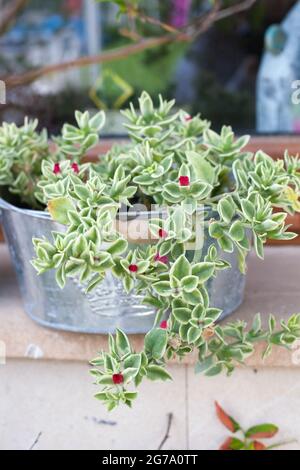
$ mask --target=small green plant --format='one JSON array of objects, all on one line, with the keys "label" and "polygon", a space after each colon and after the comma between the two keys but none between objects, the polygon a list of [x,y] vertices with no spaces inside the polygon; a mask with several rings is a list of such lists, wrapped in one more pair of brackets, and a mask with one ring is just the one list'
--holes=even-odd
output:
[{"label": "small green plant", "polygon": [[271,450],[287,444],[291,442],[279,442],[268,445],[261,441],[262,438],[263,440],[272,438],[277,435],[279,429],[275,424],[265,423],[254,426],[252,426],[245,431],[238,422],[228,414],[224,410],[219,404],[218,402],[215,402],[215,407],[217,416],[220,422],[234,435],[227,438],[220,447],[219,450],[243,450],[252,451]]},{"label": "small green plant", "polygon": [[[251,248],[251,238],[258,257],[263,258],[266,239],[285,240],[295,237],[286,224],[287,213],[299,212],[300,160],[287,154],[284,160],[276,161],[261,151],[253,154],[243,150],[249,140],[248,136],[236,138],[231,128],[225,126],[219,135],[210,129],[210,123],[198,116],[192,117],[182,110],[173,112],[174,101],[164,101],[160,96],[157,108],[145,91],[139,101],[139,112],[131,105],[129,110],[123,112],[130,141],[127,145],[114,147],[95,164],[81,164],[81,156],[98,141],[97,133],[105,121],[102,112],[92,118],[87,114],[76,113],[78,127],[65,125],[61,136],[55,139],[55,150],[46,149],[44,158],[39,157],[39,167],[36,171],[34,184],[29,189],[30,162],[34,163],[34,147],[29,142],[26,148],[28,154],[26,202],[46,203],[52,218],[64,226],[62,230],[53,232],[53,241],[43,238],[33,240],[37,258],[32,262],[39,274],[54,268],[58,284],[63,288],[67,278],[76,276],[89,292],[102,282],[108,271],[121,281],[126,292],[134,291],[143,296],[143,303],[155,307],[157,313],[153,329],[146,335],[143,351],[134,351],[127,336],[120,330],[109,337],[109,349],[94,360],[92,373],[101,390],[96,396],[111,409],[122,403],[130,406],[137,393],[135,389],[143,379],[167,380],[171,378],[166,369],[167,360],[175,356],[182,358],[193,351],[197,351],[198,361],[196,371],[212,376],[222,372],[231,373],[237,363],[241,363],[254,352],[255,342],[266,342],[265,357],[274,346],[290,347],[300,336],[300,315],[292,315],[287,322],[282,321],[278,328],[272,314],[267,328],[263,328],[260,315],[256,315],[249,329],[243,320],[220,325],[218,321],[222,312],[210,304],[208,282],[221,271],[231,267],[221,254],[236,251],[241,272],[245,273],[247,255]],[[0,139],[0,169],[0,181],[13,192],[15,188],[13,173],[16,163],[23,169],[25,160],[20,151],[7,154],[7,146],[15,146]],[[143,224],[147,234],[145,243],[141,234],[132,242],[132,222],[125,214],[136,208],[135,203],[145,211],[154,207]],[[23,149],[20,136],[15,147]],[[25,192],[18,186],[19,195],[24,199]],[[0,134],[5,134],[10,126],[5,125]],[[33,131],[36,141],[43,137]],[[17,136],[25,131],[15,130]],[[125,229],[122,221],[125,215]]]},{"label": "small green plant", "polygon": [[[51,182],[56,182],[65,175],[65,171],[61,172],[60,163],[69,158],[71,167],[76,174],[77,170],[77,164],[86,153],[99,139],[98,133],[105,123],[105,113],[100,112],[90,119],[89,112],[81,113],[77,111],[75,115],[78,127],[65,124],[59,137],[53,137],[53,147],[49,146],[48,135],[46,129],[41,132],[37,132],[38,120],[30,121],[26,118],[23,126],[18,127],[13,123],[4,123],[0,128],[0,187],[7,187],[11,193],[18,196],[22,204],[34,209],[40,209],[47,204],[42,191],[40,191],[38,185],[42,176],[42,165],[45,179]],[[66,163],[62,167],[66,171]],[[52,169],[49,171],[49,164]]]}]

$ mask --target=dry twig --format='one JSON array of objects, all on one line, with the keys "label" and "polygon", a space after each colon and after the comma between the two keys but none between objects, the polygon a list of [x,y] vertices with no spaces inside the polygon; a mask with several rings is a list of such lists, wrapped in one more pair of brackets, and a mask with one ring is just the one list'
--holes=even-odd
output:
[{"label": "dry twig", "polygon": [[0,22],[0,36],[6,32],[9,28],[17,16],[26,5],[28,2],[28,0],[15,0],[14,2],[10,1],[8,5],[6,7],[1,15]]},{"label": "dry twig", "polygon": [[258,0],[244,0],[244,1],[226,8],[220,11],[216,17],[216,21],[218,21],[237,14],[246,11],[252,7],[256,2]]},{"label": "dry twig", "polygon": [[37,445],[39,441],[41,436],[42,436],[42,432],[39,432],[33,443],[30,447],[29,450],[33,450],[36,445]]},{"label": "dry twig", "polygon": [[[161,36],[142,39],[132,44],[109,50],[94,56],[87,56],[74,60],[39,68],[20,74],[2,78],[5,82],[8,90],[19,86],[28,85],[38,79],[51,74],[65,71],[74,68],[116,61],[141,52],[148,49],[175,42],[191,41],[201,34],[208,30],[211,25],[220,20],[244,11],[252,7],[257,0],[245,0],[233,6],[221,9],[221,1],[218,0],[210,12],[197,18],[191,23],[179,30],[173,30],[169,33]],[[165,30],[169,30],[172,27],[155,19],[139,13],[135,12],[135,15],[140,17],[144,21],[159,25]],[[19,2],[26,0],[16,0]],[[131,18],[133,13],[131,11]]]},{"label": "dry twig", "polygon": [[167,425],[167,429],[165,434],[158,448],[158,450],[161,450],[166,442],[170,436],[170,432],[173,419],[173,415],[174,414],[170,413],[166,416],[168,417]]},{"label": "dry twig", "polygon": [[173,41],[173,36],[166,35],[164,36],[154,38],[144,39],[137,43],[124,46],[115,49],[109,50],[101,54],[93,56],[87,56],[74,60],[58,64],[51,65],[36,69],[20,74],[2,78],[5,82],[8,89],[23,85],[27,85],[40,78],[47,75],[59,72],[63,72],[69,69],[102,63],[111,62],[122,59],[150,48],[169,43]]}]

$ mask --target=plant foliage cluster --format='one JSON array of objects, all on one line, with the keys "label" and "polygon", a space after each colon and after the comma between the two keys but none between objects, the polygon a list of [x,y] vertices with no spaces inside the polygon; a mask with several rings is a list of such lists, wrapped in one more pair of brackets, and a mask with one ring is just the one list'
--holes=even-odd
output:
[{"label": "plant foliage cluster", "polygon": [[[57,282],[63,288],[67,278],[76,276],[90,291],[102,282],[108,270],[122,282],[126,293],[133,291],[143,295],[143,303],[155,307],[157,314],[153,329],[146,335],[142,352],[134,351],[127,336],[121,331],[109,337],[109,349],[94,360],[92,373],[101,390],[96,396],[111,410],[121,402],[130,406],[137,393],[135,389],[143,379],[168,380],[170,376],[166,369],[166,361],[175,356],[182,358],[195,350],[198,356],[197,371],[212,376],[224,371],[230,374],[237,363],[241,363],[254,352],[255,342],[266,341],[265,355],[269,354],[273,345],[290,347],[300,335],[300,315],[292,315],[287,322],[282,321],[278,328],[272,314],[267,328],[262,327],[260,315],[256,315],[250,328],[242,321],[218,325],[221,311],[210,304],[208,283],[220,271],[231,267],[221,254],[236,251],[241,272],[245,273],[247,255],[251,248],[251,239],[258,257],[263,258],[266,239],[287,240],[294,237],[286,224],[287,213],[299,212],[300,166],[299,158],[286,155],[283,160],[276,161],[261,151],[253,154],[245,150],[249,136],[236,138],[231,128],[224,126],[219,134],[210,129],[210,124],[199,115],[192,117],[182,110],[174,111],[174,101],[164,101],[160,96],[157,108],[145,91],[140,98],[138,112],[133,106],[123,112],[130,143],[112,148],[94,164],[80,162],[88,149],[96,144],[105,119],[103,111],[92,117],[87,113],[76,112],[77,127],[65,124],[59,137],[55,137],[53,147],[49,146],[46,132],[36,132],[36,122],[25,121],[24,127],[18,128],[13,124],[4,124],[0,129],[0,184],[19,196],[24,203],[34,208],[46,205],[53,219],[65,227],[53,233],[53,239],[34,239],[36,257],[32,264],[40,274],[55,269]],[[151,212],[146,222],[150,243],[130,243],[130,222],[126,234],[121,228],[119,213],[127,206],[129,211],[134,203],[144,204],[145,209],[154,204],[160,208],[159,214]],[[204,242],[199,244],[199,231]]]}]

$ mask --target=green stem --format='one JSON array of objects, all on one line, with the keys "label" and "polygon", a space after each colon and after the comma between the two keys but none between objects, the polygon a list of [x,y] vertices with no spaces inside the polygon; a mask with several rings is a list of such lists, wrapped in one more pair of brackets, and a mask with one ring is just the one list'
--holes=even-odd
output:
[{"label": "green stem", "polygon": [[271,450],[275,448],[276,448],[293,443],[298,443],[298,440],[296,439],[292,439],[294,440],[284,441],[277,443],[271,445],[266,448],[266,450]]},{"label": "green stem", "polygon": [[229,196],[227,195],[234,196],[238,194],[238,192],[237,191],[233,191],[225,194],[220,194],[212,197],[206,200],[202,201],[200,201],[204,204],[211,205],[216,202],[217,202],[225,196]]}]

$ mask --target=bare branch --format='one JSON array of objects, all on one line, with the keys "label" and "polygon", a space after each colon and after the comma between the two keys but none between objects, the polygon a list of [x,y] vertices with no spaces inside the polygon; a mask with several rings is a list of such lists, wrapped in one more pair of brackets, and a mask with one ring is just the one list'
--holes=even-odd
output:
[{"label": "bare branch", "polygon": [[107,51],[101,54],[94,56],[85,56],[78,59],[58,64],[51,65],[26,72],[24,74],[14,75],[2,78],[5,81],[7,89],[15,88],[16,86],[27,85],[40,78],[47,75],[59,72],[63,72],[70,69],[102,63],[111,62],[122,59],[148,49],[172,42],[174,41],[174,35],[167,35],[161,37],[145,39],[137,43]]},{"label": "bare branch", "polygon": [[[175,32],[156,37],[152,37],[140,40],[135,43],[104,52],[101,54],[93,56],[86,56],[75,60],[43,67],[28,71],[22,74],[1,78],[5,81],[7,89],[13,88],[23,85],[28,85],[38,79],[50,74],[66,71],[70,69],[102,63],[113,62],[141,52],[148,49],[171,43],[177,42],[191,41],[208,30],[211,25],[218,21],[246,10],[253,6],[256,0],[245,0],[233,6],[220,10],[221,2],[217,0],[214,5],[213,9],[206,15],[202,15],[183,28]],[[144,17],[145,21],[149,21],[149,17]],[[162,26],[162,23],[158,23]]]},{"label": "bare branch", "polygon": [[38,443],[42,435],[42,432],[39,432],[33,443],[30,447],[29,450],[33,450],[34,448]]},{"label": "bare branch", "polygon": [[188,27],[190,30],[189,34],[193,37],[193,39],[206,32],[211,26],[215,21],[219,10],[220,10],[221,6],[220,0],[216,0],[213,7],[209,12],[209,13],[203,16],[198,17],[192,24],[192,28]]},{"label": "bare branch", "polygon": [[255,4],[257,0],[245,0],[229,7],[221,9],[222,0],[216,0],[213,7],[210,12],[203,16],[196,18],[191,24],[187,26],[187,30],[194,40],[198,36],[206,32],[210,28],[212,24],[224,19],[230,17],[248,10]]},{"label": "bare branch", "polygon": [[218,21],[242,12],[246,11],[252,7],[256,2],[258,0],[245,0],[243,1],[230,7],[224,9],[219,12],[216,17],[216,21]]},{"label": "bare branch", "polygon": [[28,2],[28,0],[15,0],[14,2],[10,1],[9,5],[5,8],[1,16],[0,23],[0,36],[4,34],[11,25],[11,24],[15,19],[17,16],[26,5]]},{"label": "bare branch", "polygon": [[131,17],[136,18],[143,23],[148,23],[159,27],[169,33],[179,33],[180,31],[169,24],[161,21],[158,19],[154,17],[147,15],[140,10],[132,7],[128,5],[128,13]]},{"label": "bare branch", "polygon": [[168,420],[167,423],[167,427],[166,432],[158,448],[158,450],[161,450],[166,442],[170,436],[170,432],[173,419],[173,414],[171,413],[170,412],[167,416]]},{"label": "bare branch", "polygon": [[133,41],[134,42],[140,41],[142,39],[140,35],[137,32],[130,29],[124,28],[120,28],[118,31],[120,35],[124,37]]}]

